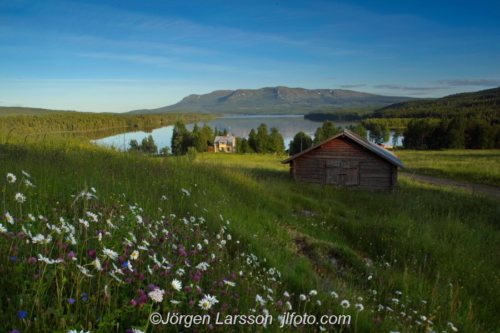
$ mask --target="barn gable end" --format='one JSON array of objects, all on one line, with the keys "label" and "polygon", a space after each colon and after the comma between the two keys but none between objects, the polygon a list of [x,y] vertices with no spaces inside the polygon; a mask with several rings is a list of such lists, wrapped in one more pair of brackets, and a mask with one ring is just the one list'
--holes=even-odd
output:
[{"label": "barn gable end", "polygon": [[377,146],[363,138],[347,130],[346,129],[333,137],[321,143],[283,161],[281,163],[290,163],[291,172],[296,180],[310,183],[334,185],[344,187],[374,190],[382,189],[387,190],[393,189],[397,183],[397,166],[405,167],[398,158],[390,152]]}]

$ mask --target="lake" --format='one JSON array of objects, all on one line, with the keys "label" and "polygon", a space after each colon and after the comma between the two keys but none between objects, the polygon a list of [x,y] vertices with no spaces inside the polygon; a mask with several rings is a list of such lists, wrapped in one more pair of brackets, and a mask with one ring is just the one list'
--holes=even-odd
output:
[{"label": "lake", "polygon": [[[212,129],[217,128],[222,131],[225,129],[230,133],[237,137],[247,138],[252,128],[256,130],[260,124],[265,123],[269,129],[272,127],[277,127],[283,136],[285,143],[285,147],[288,149],[290,143],[298,132],[303,131],[312,137],[317,129],[323,123],[304,119],[303,115],[274,115],[270,116],[232,116],[215,118],[212,122],[206,122]],[[171,140],[173,132],[173,125],[157,129],[149,133],[141,131],[130,132],[109,137],[93,141],[97,144],[110,147],[112,146],[121,150],[129,148],[129,141],[136,140],[140,143],[147,135],[152,135],[155,142],[159,149],[166,147],[171,147]],[[348,122],[335,122],[335,125],[344,127],[354,123]],[[186,126],[189,130],[193,130],[194,124],[187,124]],[[392,145],[392,131],[391,138],[386,144]],[[402,138],[399,138],[398,146],[402,144]],[[204,123],[197,124],[201,127]]]}]

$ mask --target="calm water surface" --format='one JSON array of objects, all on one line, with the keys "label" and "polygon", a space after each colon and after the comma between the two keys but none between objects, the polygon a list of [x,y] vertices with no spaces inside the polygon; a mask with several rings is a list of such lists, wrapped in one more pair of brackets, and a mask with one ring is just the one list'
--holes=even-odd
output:
[{"label": "calm water surface", "polygon": [[[234,116],[217,118],[210,122],[205,122],[213,129],[217,128],[222,131],[225,129],[230,133],[237,137],[247,137],[252,129],[257,129],[258,126],[263,123],[267,125],[268,131],[272,127],[277,127],[284,138],[286,148],[288,149],[289,145],[293,138],[299,131],[303,131],[312,136],[318,127],[322,126],[322,122],[316,122],[304,119],[302,115],[282,115],[278,116]],[[173,125],[157,129],[149,133],[141,131],[126,133],[93,141],[97,144],[107,146],[112,146],[118,149],[128,149],[130,140],[137,140],[140,144],[141,140],[151,134],[159,149],[166,147],[171,147],[171,140],[173,132]],[[344,127],[354,123],[342,122],[335,122],[335,125]],[[187,124],[186,126],[189,130],[193,130],[194,124]],[[205,123],[197,123],[201,128]],[[387,144],[392,144],[392,138]]]}]

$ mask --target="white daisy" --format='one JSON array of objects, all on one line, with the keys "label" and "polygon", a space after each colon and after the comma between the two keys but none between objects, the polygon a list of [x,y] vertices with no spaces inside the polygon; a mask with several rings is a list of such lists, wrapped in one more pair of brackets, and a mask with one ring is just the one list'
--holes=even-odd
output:
[{"label": "white daisy", "polygon": [[21,193],[16,193],[15,198],[16,201],[20,203],[24,203],[26,200],[26,196],[25,196]]},{"label": "white daisy", "polygon": [[101,263],[99,259],[97,257],[92,263],[98,271],[101,271],[102,269]]},{"label": "white daisy", "polygon": [[215,296],[212,296],[208,294],[207,296],[206,294],[206,297],[212,305],[216,303],[220,303],[219,302],[216,298]]},{"label": "white daisy", "polygon": [[131,260],[135,260],[137,259],[139,255],[139,251],[135,250],[134,250],[132,254],[130,256]]},{"label": "white daisy", "polygon": [[209,299],[205,297],[201,300],[200,300],[198,304],[200,308],[204,309],[202,310],[207,310],[211,308],[212,306],[212,304]]},{"label": "white daisy", "polygon": [[174,279],[171,283],[171,285],[175,290],[180,291],[182,287],[182,285],[180,281],[176,279]]},{"label": "white daisy", "polygon": [[103,254],[104,252],[104,256],[108,257],[113,260],[116,260],[118,257],[118,253],[112,250],[108,249],[104,247]]},{"label": "white daisy", "polygon": [[11,223],[9,224],[14,224],[14,218],[9,214],[11,213],[6,212],[4,215],[5,219],[6,217],[7,222]]},{"label": "white daisy", "polygon": [[11,183],[14,183],[16,180],[17,179],[15,175],[11,173],[8,173],[6,179],[7,177],[7,181]]},{"label": "white daisy", "polygon": [[196,267],[196,268],[201,270],[206,271],[210,266],[209,264],[205,262],[203,262],[199,263]]},{"label": "white daisy", "polygon": [[23,181],[27,187],[37,187],[27,179],[24,179]]},{"label": "white daisy", "polygon": [[94,222],[98,222],[98,216],[95,214],[91,212],[86,212],[87,216],[89,216],[92,220]]},{"label": "white daisy", "polygon": [[340,305],[344,308],[349,308],[350,306],[350,304],[348,300],[345,300],[341,301]]},{"label": "white daisy", "polygon": [[263,306],[266,302],[261,296],[257,294],[256,297],[256,302],[258,302]]}]

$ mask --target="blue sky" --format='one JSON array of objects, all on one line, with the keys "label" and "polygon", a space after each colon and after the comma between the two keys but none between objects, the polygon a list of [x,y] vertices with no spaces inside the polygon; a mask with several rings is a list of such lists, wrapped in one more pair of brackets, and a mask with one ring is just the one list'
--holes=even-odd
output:
[{"label": "blue sky", "polygon": [[335,89],[346,89],[385,95],[421,97],[439,97],[455,93],[481,90],[500,86],[500,2],[487,0],[467,1],[338,1],[225,1],[221,0],[179,1],[108,1],[0,0],[0,106],[20,106],[96,112],[122,112],[145,108],[156,108],[177,103],[188,94],[205,94],[215,90],[252,89],[276,86]]}]

